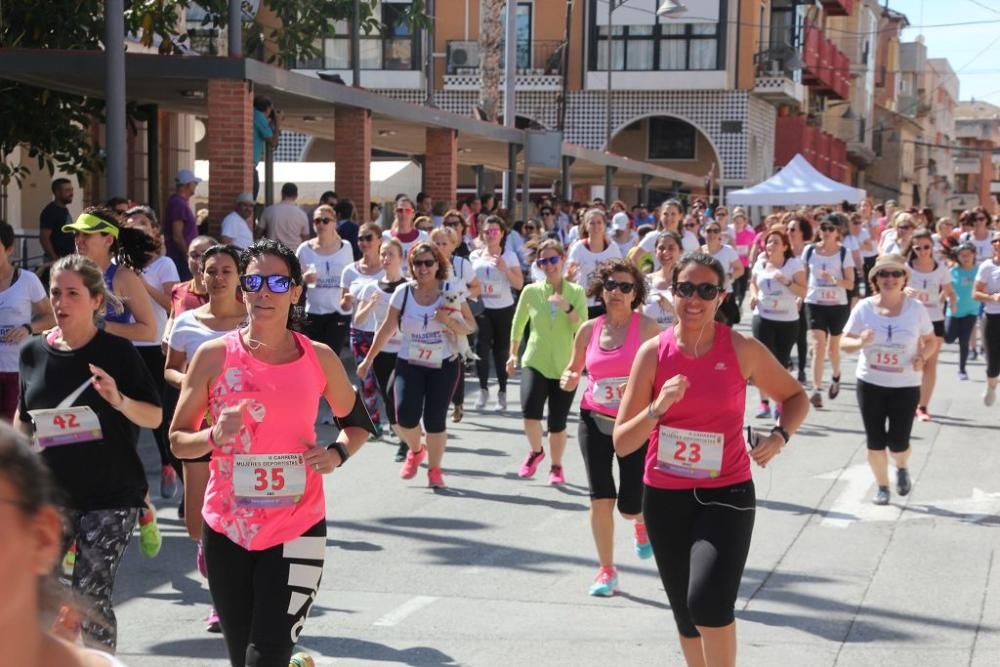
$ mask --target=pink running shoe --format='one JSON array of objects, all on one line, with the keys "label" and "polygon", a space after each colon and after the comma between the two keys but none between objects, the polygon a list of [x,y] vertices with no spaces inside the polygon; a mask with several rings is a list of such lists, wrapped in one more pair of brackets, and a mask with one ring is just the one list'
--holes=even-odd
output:
[{"label": "pink running shoe", "polygon": [[199,572],[203,577],[207,579],[207,567],[203,550],[202,544],[199,540],[196,559],[197,568]]},{"label": "pink running shoe", "polygon": [[411,450],[407,452],[406,459],[401,469],[400,473],[401,479],[411,479],[415,476],[420,465],[426,456],[427,452],[426,445],[415,453]]},{"label": "pink running shoe", "polygon": [[565,484],[565,479],[562,466],[553,465],[550,470],[549,477],[549,485],[560,485]]},{"label": "pink running shoe", "polygon": [[436,489],[442,488],[446,488],[446,485],[443,479],[442,471],[440,467],[428,468],[428,487]]},{"label": "pink running shoe", "polygon": [[220,620],[215,608],[212,607],[206,619],[206,623],[207,625],[206,630],[210,633],[216,634],[221,633],[221,627]]},{"label": "pink running shoe", "polygon": [[531,451],[527,456],[520,468],[518,474],[519,477],[524,478],[528,478],[533,477],[539,464],[545,457],[544,449],[538,452]]}]

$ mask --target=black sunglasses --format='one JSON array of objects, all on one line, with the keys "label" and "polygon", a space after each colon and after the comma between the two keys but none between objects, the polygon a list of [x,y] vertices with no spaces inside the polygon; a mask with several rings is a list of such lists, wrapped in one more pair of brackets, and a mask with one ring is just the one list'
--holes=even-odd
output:
[{"label": "black sunglasses", "polygon": [[903,277],[906,275],[904,271],[896,270],[885,270],[879,272],[877,277],[884,278],[894,278],[898,279]]},{"label": "black sunglasses", "polygon": [[325,217],[321,217],[317,218],[314,218],[314,223],[318,223],[327,224],[334,222],[335,221],[331,218]]},{"label": "black sunglasses", "polygon": [[673,284],[673,292],[682,298],[691,298],[696,292],[700,299],[707,301],[714,300],[722,292],[723,288],[717,284],[707,283],[701,283],[697,284],[687,281]]},{"label": "black sunglasses", "polygon": [[836,227],[832,225],[820,225],[820,230],[824,232],[828,232],[835,231]]},{"label": "black sunglasses", "polygon": [[265,276],[260,274],[247,274],[240,277],[240,284],[243,291],[255,293],[260,291],[266,281],[269,290],[273,293],[284,293],[288,291],[292,285],[292,281],[291,277],[284,275],[269,275]]},{"label": "black sunglasses", "polygon": [[698,227],[698,224],[696,223],[685,223],[684,226],[686,228],[694,228]]},{"label": "black sunglasses", "polygon": [[435,259],[417,260],[412,260],[413,267],[421,267],[428,268],[432,267],[437,263]]},{"label": "black sunglasses", "polygon": [[626,295],[631,293],[635,287],[634,283],[628,282],[619,282],[609,278],[604,281],[603,286],[603,290],[610,292],[617,290]]},{"label": "black sunglasses", "polygon": [[558,255],[554,255],[547,258],[539,258],[535,261],[537,265],[542,268],[547,265],[556,265],[561,259]]},{"label": "black sunglasses", "polygon": [[706,234],[718,234],[722,231],[721,230],[717,228],[709,228],[705,230]]},{"label": "black sunglasses", "polygon": [[462,223],[453,219],[446,221],[443,224],[450,227],[453,226],[460,226]]},{"label": "black sunglasses", "polygon": [[374,234],[366,234],[362,235],[359,235],[358,239],[359,241],[368,242],[372,241],[376,238]]}]

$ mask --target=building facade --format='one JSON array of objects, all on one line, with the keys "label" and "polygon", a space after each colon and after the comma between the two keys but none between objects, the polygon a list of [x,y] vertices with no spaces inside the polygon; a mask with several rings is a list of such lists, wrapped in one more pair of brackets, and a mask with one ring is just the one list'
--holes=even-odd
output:
[{"label": "building facade", "polygon": [[955,110],[955,135],[959,145],[954,154],[955,178],[953,209],[957,211],[982,206],[989,211],[995,211],[997,199],[1000,195],[1000,107],[984,101],[959,102]]}]

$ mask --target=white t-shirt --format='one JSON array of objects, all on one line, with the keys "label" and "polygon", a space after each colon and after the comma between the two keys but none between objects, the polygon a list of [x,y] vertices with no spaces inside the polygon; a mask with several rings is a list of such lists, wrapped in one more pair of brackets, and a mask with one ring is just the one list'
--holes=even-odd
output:
[{"label": "white t-shirt", "polygon": [[[985,283],[987,293],[992,294],[997,294],[1000,290],[1000,266],[991,259],[989,259],[980,264],[976,274],[975,281]],[[1000,314],[1000,303],[992,302],[988,302],[984,304],[984,312],[990,314]]]},{"label": "white t-shirt", "polygon": [[[150,286],[162,291],[164,283],[179,282],[179,275],[175,263],[168,256],[159,256],[148,264],[141,272],[143,280]],[[154,314],[156,326],[156,338],[151,341],[133,341],[135,346],[140,347],[160,345],[165,331],[168,313],[157,301],[150,297],[149,302],[151,303]]]},{"label": "white t-shirt", "polygon": [[[648,317],[656,321],[661,330],[668,328],[676,323],[676,316],[673,309],[673,297],[672,290],[669,286],[665,288],[661,289],[653,287],[647,275],[647,296],[641,312]],[[660,297],[666,300],[667,307],[663,307]]]},{"label": "white t-shirt", "polygon": [[873,243],[871,245],[871,250],[864,250],[864,243],[871,241],[871,234],[867,225],[862,225],[857,236],[850,237],[856,239],[861,256],[864,258],[876,257],[878,254],[877,244]]},{"label": "white t-shirt", "polygon": [[341,278],[345,268],[354,262],[352,246],[346,241],[341,240],[341,247],[331,254],[325,255],[319,253],[311,246],[309,241],[303,242],[298,246],[296,253],[304,273],[309,265],[315,266],[317,277],[315,284],[307,285],[305,310],[307,314],[327,314],[336,313],[349,316],[350,312],[340,308],[341,288]]},{"label": "white t-shirt", "polygon": [[636,231],[632,230],[627,236],[626,240],[622,241],[614,240],[616,235],[612,237],[614,243],[618,246],[622,256],[626,256],[633,246],[634,247],[638,239],[638,235]]},{"label": "white t-shirt", "polygon": [[26,336],[19,345],[2,342],[2,338],[13,329],[32,322],[32,305],[47,297],[47,293],[40,280],[34,272],[17,269],[18,277],[7,289],[0,292],[0,372],[15,373],[19,372],[19,350],[21,345],[29,340]]},{"label": "white t-shirt", "polygon": [[[385,276],[385,272],[383,268],[374,274],[364,274],[358,269],[357,262],[353,262],[344,267],[340,281],[341,289],[345,289],[351,294],[354,299],[355,306],[354,311],[356,314],[358,301],[362,290],[365,285],[371,282],[375,282],[381,279]],[[365,331],[374,331],[374,328],[369,328],[359,327],[355,318],[352,324],[353,327]]]},{"label": "white t-shirt", "polygon": [[[402,267],[404,275],[409,276],[410,272],[408,258],[411,247],[422,241],[428,241],[429,237],[428,233],[422,230],[418,230],[417,236],[413,241],[405,242],[397,238],[401,245],[403,250],[402,261]],[[394,238],[390,229],[383,232],[383,240],[388,240]]]},{"label": "white t-shirt", "polygon": [[874,342],[862,349],[857,367],[857,378],[866,382],[884,387],[912,387],[921,385],[922,372],[913,369],[913,361],[919,351],[919,337],[933,333],[933,327],[926,308],[914,299],[906,298],[900,314],[894,318],[877,314],[871,296],[858,302],[852,311],[845,327],[845,333],[858,337],[865,329],[872,329],[875,333]]},{"label": "white t-shirt", "polygon": [[754,314],[769,320],[785,322],[797,321],[799,317],[797,298],[790,288],[776,278],[780,274],[786,281],[793,281],[795,275],[804,271],[801,261],[797,258],[788,258],[781,268],[767,268],[767,260],[765,255],[761,254],[753,268],[751,278],[756,286],[758,294],[758,302],[754,310]]},{"label": "white t-shirt", "polygon": [[[359,330],[373,332],[384,322],[387,316],[394,288],[383,282],[377,280],[362,283],[358,296],[358,302],[368,300],[377,295],[378,301],[364,322],[357,322],[353,325]],[[395,354],[399,352],[401,340],[401,333],[397,330],[384,345],[381,352]]]},{"label": "white t-shirt", "polygon": [[254,241],[253,232],[250,226],[244,218],[238,212],[234,211],[226,215],[221,224],[220,236],[227,237],[232,239],[231,244],[240,249],[244,249],[252,245]]},{"label": "white t-shirt", "polygon": [[733,273],[732,264],[740,262],[739,254],[731,246],[723,244],[718,250],[713,253],[708,253],[722,264],[725,274],[724,288],[726,292],[732,292],[732,287]]},{"label": "white t-shirt", "polygon": [[441,295],[431,304],[427,306],[419,305],[412,290],[413,284],[408,282],[397,287],[390,300],[390,306],[400,311],[400,329],[401,339],[399,357],[415,364],[433,367],[440,367],[441,361],[448,359],[455,354],[445,327],[435,319],[435,313],[444,301]]},{"label": "white t-shirt", "polygon": [[[514,305],[514,301],[511,284],[505,271],[499,271],[496,267],[496,259],[488,254],[484,248],[471,253],[469,259],[475,274],[479,278],[481,289],[481,300],[485,308],[492,309],[506,308]],[[515,268],[520,271],[520,264],[516,253],[508,246],[503,253],[502,258],[508,268]]]},{"label": "white t-shirt", "polygon": [[222,337],[233,330],[215,330],[210,328],[195,316],[194,310],[187,310],[176,317],[168,339],[168,346],[173,349],[184,353],[188,363],[190,363],[197,349],[206,342]]},{"label": "white t-shirt", "polygon": [[985,261],[992,257],[992,235],[988,233],[985,239],[976,239],[971,231],[960,234],[960,242],[968,242],[975,246],[976,250],[976,261],[981,262]]},{"label": "white t-shirt", "polygon": [[[822,255],[818,246],[807,246],[803,254],[803,264],[808,257],[807,273],[808,277],[807,292],[805,302],[816,305],[848,305],[847,289],[838,286],[833,282],[823,280],[821,275],[825,270],[832,275],[834,280],[844,280],[844,270],[854,268],[854,262],[850,251],[843,251],[838,247],[832,255]],[[841,254],[845,256],[841,263]]]},{"label": "white t-shirt", "polygon": [[[575,282],[586,290],[597,270],[599,264],[610,260],[621,259],[622,255],[618,246],[612,242],[600,253],[590,251],[583,241],[579,241],[570,248],[567,257],[567,263],[571,261],[576,263],[579,267],[576,276]],[[596,298],[587,297],[588,308],[595,306],[599,303]]]},{"label": "white t-shirt", "polygon": [[[661,230],[654,230],[644,236],[639,243],[639,247],[652,255],[654,270],[660,269],[660,263],[656,256],[655,247]],[[683,253],[699,251],[701,245],[697,235],[685,229],[681,235],[681,252]]]},{"label": "white t-shirt", "polygon": [[478,276],[471,262],[466,257],[452,256],[451,261],[452,269],[450,274],[455,280],[456,289],[462,293],[463,297],[468,298],[471,282]]},{"label": "white t-shirt", "polygon": [[951,277],[948,267],[943,263],[939,262],[931,272],[924,273],[917,270],[914,266],[910,266],[912,274],[908,285],[917,292],[916,299],[925,305],[932,322],[942,321],[944,317],[944,301],[941,297],[941,289],[943,285],[950,285]]},{"label": "white t-shirt", "polygon": [[294,203],[278,202],[264,209],[261,216],[261,221],[265,227],[267,239],[277,240],[283,243],[289,248],[296,248],[303,240],[309,236],[309,220],[304,211]]}]

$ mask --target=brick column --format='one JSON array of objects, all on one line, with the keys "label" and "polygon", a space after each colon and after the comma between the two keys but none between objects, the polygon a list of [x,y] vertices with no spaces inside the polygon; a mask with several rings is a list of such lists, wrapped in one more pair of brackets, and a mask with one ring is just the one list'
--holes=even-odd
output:
[{"label": "brick column", "polygon": [[370,172],[372,143],[372,125],[370,112],[366,109],[343,106],[338,106],[335,111],[335,137],[334,144],[335,178],[335,190],[341,199],[350,199],[354,205],[357,221],[368,222],[371,196]]},{"label": "brick column", "polygon": [[434,202],[447,202],[446,208],[453,208],[456,200],[457,182],[457,131],[447,128],[427,128],[425,142],[424,181],[425,192],[433,197]]},{"label": "brick column", "polygon": [[228,80],[209,80],[207,93],[208,111],[206,134],[208,158],[210,162],[209,189],[209,232],[217,235],[223,217],[231,211],[238,195],[243,192],[252,192],[253,138],[252,93],[248,82]]}]

